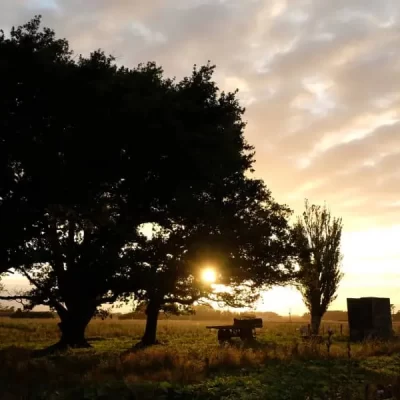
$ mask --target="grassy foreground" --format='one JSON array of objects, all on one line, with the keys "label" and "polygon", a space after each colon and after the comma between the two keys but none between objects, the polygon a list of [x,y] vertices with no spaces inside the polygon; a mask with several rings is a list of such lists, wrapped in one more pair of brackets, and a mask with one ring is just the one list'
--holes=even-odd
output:
[{"label": "grassy foreground", "polygon": [[305,399],[373,399],[377,384],[392,384],[395,398],[400,398],[400,342],[386,343],[371,342],[348,346],[345,336],[335,335],[328,353],[326,344],[316,345],[301,342],[296,328],[301,324],[267,323],[258,336],[258,343],[250,348],[242,345],[238,342],[237,346],[222,348],[217,344],[215,332],[209,332],[204,326],[218,322],[160,321],[159,339],[163,344],[149,349],[125,352],[142,337],[144,321],[93,321],[88,328],[87,334],[93,349],[71,351],[66,354],[43,357],[32,357],[32,350],[45,347],[56,342],[58,338],[57,320],[20,320],[1,318],[0,323],[0,400],[41,399],[214,399]]}]

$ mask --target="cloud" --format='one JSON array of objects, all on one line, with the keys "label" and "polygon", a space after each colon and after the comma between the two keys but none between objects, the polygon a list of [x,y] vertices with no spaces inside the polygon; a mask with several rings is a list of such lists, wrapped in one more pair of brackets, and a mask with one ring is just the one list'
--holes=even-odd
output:
[{"label": "cloud", "polygon": [[400,82],[398,78],[400,70],[400,8],[395,0],[338,0],[334,2],[327,0],[246,0],[171,0],[167,2],[159,0],[89,0],[84,2],[76,0],[4,0],[0,5],[0,25],[7,31],[11,24],[21,24],[37,13],[43,14],[45,24],[56,29],[58,35],[68,38],[74,51],[85,53],[100,47],[116,56],[119,63],[135,67],[139,62],[155,61],[162,65],[168,75],[180,77],[189,73],[194,63],[203,64],[210,60],[218,66],[215,78],[222,89],[241,89],[239,95],[246,106],[247,138],[257,148],[256,174],[264,178],[277,200],[287,203],[298,212],[302,210],[304,196],[315,202],[326,201],[335,213],[343,216],[348,227],[375,225],[400,224],[400,204],[397,197],[400,190]]}]

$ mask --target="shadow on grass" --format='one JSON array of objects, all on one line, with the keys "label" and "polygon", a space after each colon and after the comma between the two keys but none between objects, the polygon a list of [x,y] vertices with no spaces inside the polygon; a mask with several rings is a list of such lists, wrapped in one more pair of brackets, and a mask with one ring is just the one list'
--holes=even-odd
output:
[{"label": "shadow on grass", "polygon": [[90,343],[91,342],[108,341],[113,339],[103,337],[95,336],[96,337],[91,337],[87,338],[87,341]]},{"label": "shadow on grass", "polygon": [[[248,343],[237,342],[234,346],[223,348],[213,347],[207,352],[192,352],[186,349],[160,345],[132,350],[124,357],[114,352],[102,353],[95,348],[88,351],[75,350],[43,356],[38,358],[32,356],[32,351],[14,346],[0,351],[0,380],[4,383],[2,390],[9,398],[40,399],[71,399],[89,398],[94,400],[103,399],[184,399],[213,400],[224,398],[257,400],[264,398],[275,400],[287,399],[300,400],[308,398],[341,399],[364,399],[366,387],[373,394],[378,385],[392,384],[394,389],[398,388],[397,377],[400,373],[400,355],[373,356],[365,355],[365,359],[348,359],[344,357],[327,358],[313,353],[308,358],[300,354],[298,358],[290,352],[284,359],[275,358],[271,349],[277,346],[273,343],[255,342]],[[32,393],[38,394],[35,398]]]},{"label": "shadow on grass", "polygon": [[[63,354],[71,350],[74,350],[75,348],[66,345],[60,342],[54,344],[41,349],[32,350],[31,355],[33,358],[37,358],[50,356],[59,354]],[[84,346],[81,346],[75,349],[92,349],[91,343],[107,341],[111,340],[106,338],[100,337],[90,337],[85,340],[87,341]]]},{"label": "shadow on grass", "polygon": [[[242,348],[222,348],[209,355],[197,356],[163,346],[155,346],[144,349],[138,349],[124,359],[110,354],[102,354],[95,351],[85,352],[75,351],[34,359],[30,350],[12,347],[0,351],[0,380],[6,384],[1,388],[10,398],[41,399],[61,398],[66,400],[78,398],[103,399],[119,398],[124,399],[140,398],[141,400],[154,398],[187,399],[196,399],[200,400],[228,398],[237,399],[286,399],[325,398],[336,399],[340,398],[362,399],[367,386],[372,394],[377,385],[395,384],[396,371],[400,370],[400,358],[372,357],[367,361],[341,358],[300,360],[294,358],[282,360],[263,357],[265,352],[255,348],[252,342],[252,347]],[[388,372],[387,365],[391,360],[396,366]],[[258,342],[257,345],[264,349],[268,344]],[[32,393],[38,394],[35,398]]]}]

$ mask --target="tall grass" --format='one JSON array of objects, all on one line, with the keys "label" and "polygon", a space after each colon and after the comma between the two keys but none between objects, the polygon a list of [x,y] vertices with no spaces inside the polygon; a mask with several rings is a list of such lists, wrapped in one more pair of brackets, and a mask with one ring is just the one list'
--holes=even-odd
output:
[{"label": "tall grass", "polygon": [[166,383],[181,385],[198,385],[218,379],[223,376],[233,377],[229,385],[235,385],[247,376],[259,379],[279,391],[292,384],[284,383],[279,387],[278,382],[288,376],[303,390],[314,379],[320,379],[322,385],[340,386],[350,371],[357,388],[369,382],[388,382],[400,375],[400,342],[395,341],[386,343],[374,341],[351,345],[350,354],[345,337],[334,336],[328,352],[325,342],[320,344],[301,341],[297,329],[301,324],[268,323],[258,334],[257,343],[247,346],[238,341],[234,346],[220,347],[216,339],[216,333],[205,329],[205,325],[213,325],[215,321],[196,322],[192,321],[160,321],[158,336],[163,345],[133,351],[131,346],[140,339],[144,328],[144,321],[92,321],[87,330],[87,336],[93,345],[92,349],[71,351],[66,354],[39,358],[33,357],[31,350],[54,343],[58,338],[57,320],[12,320],[0,319],[0,400],[2,391],[9,394],[11,399],[34,398],[29,396],[32,391],[48,396],[53,392],[66,393],[74,387],[78,388],[99,387],[103,385],[120,385],[131,388],[149,381],[155,388]]}]

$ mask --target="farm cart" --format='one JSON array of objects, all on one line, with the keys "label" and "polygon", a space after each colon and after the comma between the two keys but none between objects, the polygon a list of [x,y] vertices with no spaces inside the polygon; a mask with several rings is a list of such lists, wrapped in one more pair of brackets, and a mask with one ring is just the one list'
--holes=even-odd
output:
[{"label": "farm cart", "polygon": [[232,338],[236,337],[240,338],[243,342],[248,341],[254,340],[256,335],[256,328],[263,328],[263,322],[261,318],[243,319],[236,319],[235,317],[233,325],[207,326],[205,327],[208,329],[214,329],[218,330],[217,338],[220,344],[222,344],[226,342],[230,342]]}]

